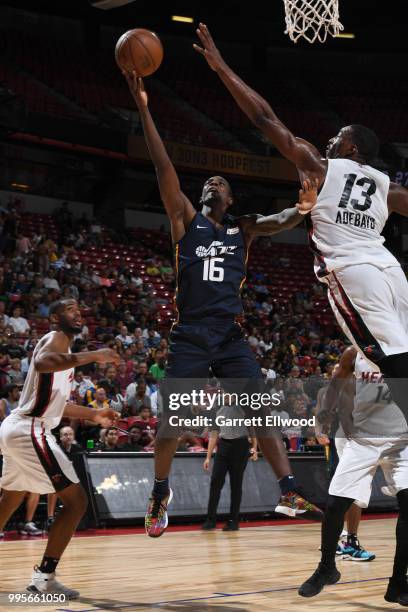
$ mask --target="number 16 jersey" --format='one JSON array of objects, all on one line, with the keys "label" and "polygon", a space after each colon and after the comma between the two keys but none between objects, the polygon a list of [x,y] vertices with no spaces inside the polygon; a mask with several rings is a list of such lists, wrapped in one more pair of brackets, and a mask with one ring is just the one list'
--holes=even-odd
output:
[{"label": "number 16 jersey", "polygon": [[384,238],[380,236],[389,215],[387,201],[390,180],[388,176],[370,166],[346,159],[328,160],[327,175],[318,197],[317,202],[311,213],[309,223],[309,236],[311,248],[315,255],[315,271],[318,277],[324,277],[329,273],[351,265],[362,264],[371,264],[381,269],[399,265],[398,260],[383,246]]},{"label": "number 16 jersey", "polygon": [[188,320],[213,319],[220,317],[232,317],[243,312],[240,290],[245,280],[247,251],[244,235],[238,221],[229,215],[224,216],[223,227],[217,227],[198,211],[184,236],[175,246],[176,290],[176,304],[180,322]]}]

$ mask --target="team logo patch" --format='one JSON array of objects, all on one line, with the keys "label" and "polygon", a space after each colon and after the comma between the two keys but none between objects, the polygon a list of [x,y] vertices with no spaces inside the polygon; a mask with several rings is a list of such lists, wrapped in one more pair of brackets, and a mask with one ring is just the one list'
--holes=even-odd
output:
[{"label": "team logo patch", "polygon": [[195,252],[196,256],[201,258],[206,257],[214,257],[222,255],[233,255],[237,247],[235,246],[224,246],[223,242],[217,241],[213,241],[208,248],[201,245],[196,248]]},{"label": "team logo patch", "polygon": [[239,233],[239,227],[235,227],[227,229],[227,234],[235,234]]}]

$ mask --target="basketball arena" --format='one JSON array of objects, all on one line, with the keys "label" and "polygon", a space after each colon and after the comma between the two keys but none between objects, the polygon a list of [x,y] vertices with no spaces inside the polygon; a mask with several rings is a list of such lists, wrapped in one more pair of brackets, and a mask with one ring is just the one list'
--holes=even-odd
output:
[{"label": "basketball arena", "polygon": [[226,612],[395,610],[408,605],[408,222],[407,18],[405,1],[281,0],[255,6],[236,1],[212,3],[174,1],[154,6],[144,0],[1,0],[0,13],[0,608],[68,612],[151,609]]}]

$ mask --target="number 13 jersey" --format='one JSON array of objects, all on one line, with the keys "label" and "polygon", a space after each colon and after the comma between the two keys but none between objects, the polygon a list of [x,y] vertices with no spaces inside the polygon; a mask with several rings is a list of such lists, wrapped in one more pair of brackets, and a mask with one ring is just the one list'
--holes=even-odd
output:
[{"label": "number 13 jersey", "polygon": [[389,215],[387,201],[390,180],[388,176],[368,165],[364,165],[348,159],[328,160],[327,175],[309,219],[309,237],[311,248],[315,255],[315,273],[321,278],[332,272],[347,266],[359,264],[371,264],[381,269],[393,266],[399,266],[399,261],[383,246],[384,238],[380,236]]}]

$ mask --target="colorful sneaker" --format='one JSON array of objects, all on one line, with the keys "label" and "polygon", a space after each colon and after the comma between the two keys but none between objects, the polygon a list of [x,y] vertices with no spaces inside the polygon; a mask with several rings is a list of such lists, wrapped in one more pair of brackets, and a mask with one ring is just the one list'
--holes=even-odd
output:
[{"label": "colorful sneaker", "polygon": [[[343,555],[344,552],[345,542],[341,541],[339,541],[337,547],[336,551],[336,555]],[[318,549],[321,550],[321,547]]]},{"label": "colorful sneaker", "polygon": [[33,593],[40,594],[57,594],[64,595],[68,599],[77,599],[80,594],[78,591],[66,587],[56,580],[56,573],[44,573],[39,570],[37,565],[35,567],[32,576],[31,583],[28,585],[27,590]]},{"label": "colorful sneaker", "polygon": [[290,518],[302,518],[317,521],[322,521],[323,517],[323,512],[316,506],[302,497],[297,492],[291,492],[281,497],[279,502],[274,511],[277,513],[282,514]]},{"label": "colorful sneaker", "polygon": [[340,580],[341,576],[336,567],[328,569],[320,563],[311,577],[301,585],[301,586],[298,590],[298,594],[303,597],[312,597],[321,592],[325,585],[331,585],[336,583]]},{"label": "colorful sneaker", "polygon": [[352,537],[349,536],[346,542],[343,542],[342,558],[347,560],[368,562],[375,559],[376,555],[367,551],[363,548],[361,546],[357,537],[354,536]]},{"label": "colorful sneaker", "polygon": [[36,536],[42,536],[43,534],[42,530],[38,529],[34,522],[30,521],[21,525],[19,529],[19,533],[23,535]]},{"label": "colorful sneaker", "polygon": [[148,508],[145,517],[145,528],[147,535],[154,538],[159,537],[163,534],[168,525],[168,520],[167,507],[170,503],[174,494],[170,488],[167,496],[163,498],[157,498],[152,494],[149,500]]}]

